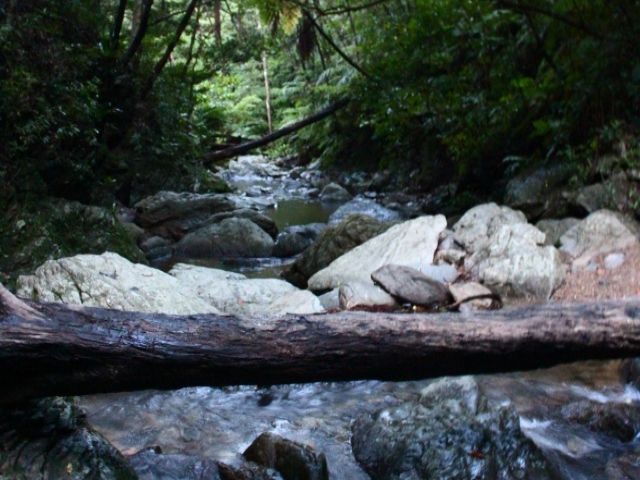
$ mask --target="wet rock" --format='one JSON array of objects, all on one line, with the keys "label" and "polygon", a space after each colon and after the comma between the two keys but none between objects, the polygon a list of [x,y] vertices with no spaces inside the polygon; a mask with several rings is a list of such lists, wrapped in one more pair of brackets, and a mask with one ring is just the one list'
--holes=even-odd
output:
[{"label": "wet rock", "polygon": [[449,287],[450,292],[453,297],[454,302],[461,303],[460,310],[481,309],[486,309],[491,308],[493,302],[491,298],[471,300],[467,302],[466,300],[472,297],[483,295],[491,295],[493,292],[483,285],[476,282],[453,283]]},{"label": "wet rock", "polygon": [[320,195],[320,199],[324,201],[331,202],[349,201],[353,197],[345,188],[340,185],[336,183],[330,183],[322,189]]},{"label": "wet rock", "polygon": [[193,258],[258,257],[267,257],[271,255],[274,247],[274,242],[271,236],[250,220],[243,218],[229,218],[217,223],[205,226],[186,235],[175,245],[175,255],[180,258]]},{"label": "wet rock", "polygon": [[614,212],[607,210],[601,210],[591,214],[564,234],[560,240],[562,251],[566,252],[574,258],[574,268],[579,268],[587,265],[592,258],[601,253],[605,253],[614,250],[621,250],[638,244],[638,227],[634,222]]},{"label": "wet rock", "polygon": [[92,253],[99,254],[105,251],[113,251],[132,261],[146,263],[145,257],[128,231],[110,210],[94,206],[47,197],[32,205],[30,204],[17,211],[1,212],[4,217],[0,218],[0,282],[12,288],[19,275],[30,274],[45,261],[83,253]]},{"label": "wet rock", "polygon": [[429,277],[417,270],[409,267],[398,265],[386,265],[371,273],[372,280],[390,294],[402,301],[417,305],[432,307],[445,305],[450,303],[450,292],[444,284]]},{"label": "wet rock", "polygon": [[637,480],[640,476],[640,456],[636,453],[631,453],[614,458],[608,462],[605,469],[606,480]]},{"label": "wet rock", "polygon": [[71,400],[56,397],[34,401],[31,401],[14,408],[3,408],[0,412],[0,478],[20,480],[39,479],[102,480],[133,480],[137,478],[136,473],[123,456],[99,434],[90,428],[81,412]]},{"label": "wet rock", "polygon": [[134,264],[116,254],[108,252],[101,255],[82,255],[46,262],[36,270],[35,274],[30,276],[21,276],[18,280],[17,295],[45,302],[59,302],[124,310],[175,314],[220,313],[214,306],[197,297],[189,287],[184,285],[174,277],[163,272],[140,264]]},{"label": "wet rock", "polygon": [[546,235],[545,245],[555,246],[559,246],[561,237],[569,230],[579,223],[580,220],[573,218],[567,218],[563,219],[548,219],[542,220],[536,223],[536,227]]},{"label": "wet rock", "polygon": [[381,205],[372,200],[360,197],[357,197],[338,208],[329,218],[329,223],[336,223],[344,220],[347,216],[358,213],[359,214],[367,215],[383,222],[388,222],[400,220],[400,214],[397,212]]},{"label": "wet rock", "polygon": [[491,405],[472,377],[463,377],[454,379],[446,378],[433,383],[425,389],[419,401],[381,410],[373,414],[365,414],[358,418],[353,427],[352,449],[356,458],[373,480],[470,479],[494,480],[552,478],[551,472],[540,451],[520,430],[518,416],[511,406]]},{"label": "wet rock", "polygon": [[600,403],[588,401],[580,401],[569,404],[563,407],[561,413],[564,418],[569,421],[578,423],[585,426],[595,432],[601,433],[615,438],[623,442],[631,442],[640,430],[640,404],[612,403]]},{"label": "wet rock", "polygon": [[325,454],[316,454],[310,447],[299,444],[270,433],[263,433],[251,444],[243,454],[246,459],[263,466],[277,470],[284,480],[328,480],[329,477]]},{"label": "wet rock", "polygon": [[559,286],[564,278],[566,271],[557,248],[549,246],[543,247],[545,235],[532,225],[524,223],[504,224],[464,263],[468,270],[473,273],[481,282],[505,298],[521,298],[547,300]]},{"label": "wet rock", "polygon": [[152,196],[147,197],[136,204],[136,222],[148,231],[164,237],[178,239],[185,233],[201,225],[213,214],[233,210],[238,208],[235,202],[226,195],[218,194],[198,194],[185,192],[181,193],[166,191],[162,191]]},{"label": "wet rock", "polygon": [[359,245],[387,230],[391,226],[366,215],[355,214],[346,218],[338,224],[329,226],[323,231],[314,242],[291,267],[284,271],[283,276],[289,282],[299,287],[306,288],[308,278],[318,271],[324,268],[337,258]]},{"label": "wet rock", "polygon": [[305,290],[300,290],[285,281],[276,279],[248,279],[242,275],[236,273],[184,264],[176,264],[169,273],[177,279],[181,286],[220,311],[228,314],[244,316],[267,315],[280,315],[288,313],[305,314],[318,313],[324,310],[318,298],[310,292]]},{"label": "wet rock", "polygon": [[283,232],[278,235],[275,245],[273,254],[277,257],[288,257],[296,255],[302,252],[312,244],[318,236],[321,231],[325,228],[325,224],[316,223],[312,224],[289,227]]},{"label": "wet rock", "polygon": [[504,201],[507,205],[525,212],[529,218],[539,218],[550,213],[557,215],[562,205],[567,209],[567,201],[563,199],[562,190],[565,186],[567,181],[575,172],[575,168],[562,162],[557,162],[553,164],[534,168],[512,179],[507,183]]},{"label": "wet rock", "polygon": [[146,257],[151,262],[152,266],[156,262],[169,259],[173,255],[172,242],[162,237],[156,236],[152,236],[141,241],[139,245]]},{"label": "wet rock", "polygon": [[272,469],[263,467],[259,465],[251,463],[247,463],[239,466],[233,467],[219,463],[218,466],[222,480],[284,480],[282,476],[279,473]]},{"label": "wet rock", "polygon": [[330,289],[352,281],[371,282],[370,273],[387,264],[407,265],[422,264],[431,264],[438,241],[439,234],[446,228],[446,220],[443,215],[421,217],[395,225],[385,232],[371,239],[336,259],[327,267],[314,274],[308,281],[309,289],[319,291]]},{"label": "wet rock", "polygon": [[486,243],[489,237],[493,235],[504,225],[527,223],[525,215],[521,212],[513,210],[509,207],[499,206],[494,203],[489,203],[474,207],[465,213],[462,217],[453,227],[454,239],[469,252],[474,252]]},{"label": "wet rock", "polygon": [[378,307],[391,308],[398,307],[396,300],[384,290],[372,284],[357,281],[348,283],[339,287],[339,306],[343,309],[349,310],[359,307],[380,308]]},{"label": "wet rock", "polygon": [[139,480],[154,480],[158,479],[167,480],[226,480],[221,476],[219,468],[217,463],[209,460],[193,456],[181,454],[164,454],[157,452],[152,448],[148,448],[129,457],[129,461],[131,465],[135,470],[138,476]]}]

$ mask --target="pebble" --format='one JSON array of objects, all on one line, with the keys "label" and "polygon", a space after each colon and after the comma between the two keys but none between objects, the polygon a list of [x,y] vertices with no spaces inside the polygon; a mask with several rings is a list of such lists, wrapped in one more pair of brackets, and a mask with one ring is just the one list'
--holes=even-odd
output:
[{"label": "pebble", "polygon": [[607,255],[604,260],[604,265],[606,269],[611,270],[618,268],[623,265],[625,259],[625,255],[620,252],[615,252]]}]

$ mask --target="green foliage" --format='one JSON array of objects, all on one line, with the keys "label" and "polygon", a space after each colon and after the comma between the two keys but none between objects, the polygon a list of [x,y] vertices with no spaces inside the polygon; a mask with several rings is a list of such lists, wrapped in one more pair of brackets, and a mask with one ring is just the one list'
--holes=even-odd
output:
[{"label": "green foliage", "polygon": [[[452,180],[493,191],[496,178],[521,172],[532,161],[561,161],[576,164],[587,179],[597,158],[614,149],[617,137],[636,134],[640,109],[640,9],[635,1],[546,0],[499,8],[495,1],[393,0],[349,12],[349,2],[334,0],[309,3],[285,0],[223,1],[218,25],[212,2],[201,3],[157,79],[155,69],[180,24],[188,0],[155,1],[141,47],[128,64],[121,61],[138,28],[140,0],[128,2],[119,43],[110,38],[119,1],[65,2],[50,0],[23,0],[0,7],[0,178],[3,185],[0,201],[52,195],[109,205],[115,196],[127,203],[155,190],[191,188],[203,175],[200,157],[216,145],[263,135],[268,132],[263,54],[266,58],[274,129],[296,121],[345,96],[352,102],[338,114],[269,147],[276,154],[296,152],[309,159],[320,158],[324,164],[373,169],[390,167],[416,186],[427,189]],[[325,32],[314,31],[311,17]]]},{"label": "green foliage", "polygon": [[[320,126],[334,135],[331,158],[342,163],[346,157],[361,165],[420,168],[419,180],[423,187],[434,186],[451,178],[486,179],[487,189],[507,169],[514,174],[518,167],[512,159],[568,158],[563,152],[586,146],[602,127],[617,119],[628,125],[638,121],[640,86],[640,55],[635,43],[639,33],[640,11],[634,2],[618,2],[614,5],[605,2],[575,1],[537,2],[530,11],[498,9],[492,1],[462,2],[450,0],[419,0],[411,5],[400,1],[387,3],[377,10],[360,13],[358,19],[359,43],[351,51],[374,80],[360,76],[349,82],[346,92],[356,106],[334,120],[333,128]],[[326,153],[325,138],[320,138],[318,147]],[[590,158],[583,157],[576,162],[588,162]]]}]

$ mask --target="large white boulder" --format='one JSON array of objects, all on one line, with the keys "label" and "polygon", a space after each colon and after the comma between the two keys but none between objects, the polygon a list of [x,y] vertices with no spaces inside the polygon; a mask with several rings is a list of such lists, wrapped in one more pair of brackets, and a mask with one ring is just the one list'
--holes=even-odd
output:
[{"label": "large white boulder", "polygon": [[487,239],[500,229],[503,225],[520,224],[527,224],[527,219],[523,213],[504,206],[500,206],[494,203],[488,203],[474,207],[467,211],[453,227],[454,236],[454,240],[460,244],[469,252],[474,252],[485,243]]},{"label": "large white boulder", "polygon": [[132,263],[116,254],[108,252],[101,255],[80,255],[47,262],[37,269],[34,275],[19,277],[17,295],[41,301],[60,302],[134,311],[180,314],[216,313],[242,316],[279,315],[288,313],[307,314],[324,311],[318,298],[309,291],[300,290],[284,281],[273,279],[247,279],[244,275],[215,269],[183,264],[176,265],[168,274],[150,267]]},{"label": "large white boulder", "polygon": [[59,302],[124,310],[173,314],[220,313],[218,309],[193,293],[191,289],[183,284],[175,277],[156,269],[139,264],[135,264],[114,253],[108,252],[101,255],[83,255],[47,261],[35,271],[34,275],[19,277],[17,284],[17,295],[45,302]]},{"label": "large white boulder", "polygon": [[486,241],[481,244],[474,254],[465,261],[465,266],[484,284],[496,292],[507,298],[523,298],[542,300],[547,300],[564,279],[566,271],[557,248],[550,246],[543,246],[545,242],[545,234],[532,225],[525,223],[514,223],[501,225]]},{"label": "large white boulder", "polygon": [[317,313],[324,311],[319,299],[309,291],[299,289],[285,281],[276,279],[249,279],[242,275],[209,268],[183,264],[178,264],[171,269],[169,274],[177,279],[179,283],[190,290],[196,296],[202,299],[224,313],[243,316],[264,315],[279,315],[288,313],[305,314]]},{"label": "large white boulder", "polygon": [[442,215],[424,216],[395,225],[383,233],[371,239],[339,257],[326,267],[313,275],[308,281],[309,289],[316,291],[332,289],[350,282],[358,282],[373,283],[370,277],[372,272],[387,264],[393,264],[410,266],[431,264],[437,247],[440,233],[446,228],[446,218]]}]

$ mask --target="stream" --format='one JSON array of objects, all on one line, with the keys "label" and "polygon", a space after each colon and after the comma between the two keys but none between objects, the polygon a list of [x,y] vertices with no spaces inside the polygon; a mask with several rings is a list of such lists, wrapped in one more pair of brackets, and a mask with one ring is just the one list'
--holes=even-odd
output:
[{"label": "stream", "polygon": [[[241,463],[241,454],[260,433],[268,431],[310,446],[326,455],[331,478],[357,480],[370,478],[359,466],[350,450],[351,424],[360,414],[418,399],[421,391],[431,380],[414,382],[389,382],[367,381],[274,386],[243,386],[223,388],[197,387],[165,392],[147,391],[87,396],[78,399],[90,423],[127,456],[151,446],[159,446],[163,453],[179,453],[218,460],[232,465]],[[629,439],[614,435],[607,428],[595,429],[567,420],[564,407],[577,402],[608,406],[633,405],[640,407],[640,391],[623,381],[621,361],[585,362],[525,373],[479,376],[478,382],[490,400],[501,404],[510,402],[519,414],[521,429],[544,453],[561,479],[640,478],[640,438],[636,434],[638,425],[621,425],[631,428],[633,434]],[[286,169],[267,162],[260,157],[242,157],[220,173],[238,195],[259,199],[281,230],[288,226],[327,221],[339,205],[323,203],[316,198],[323,175],[316,170]],[[253,277],[277,277],[280,270],[294,259],[265,258],[239,261],[198,262],[205,265],[241,272]]]}]

